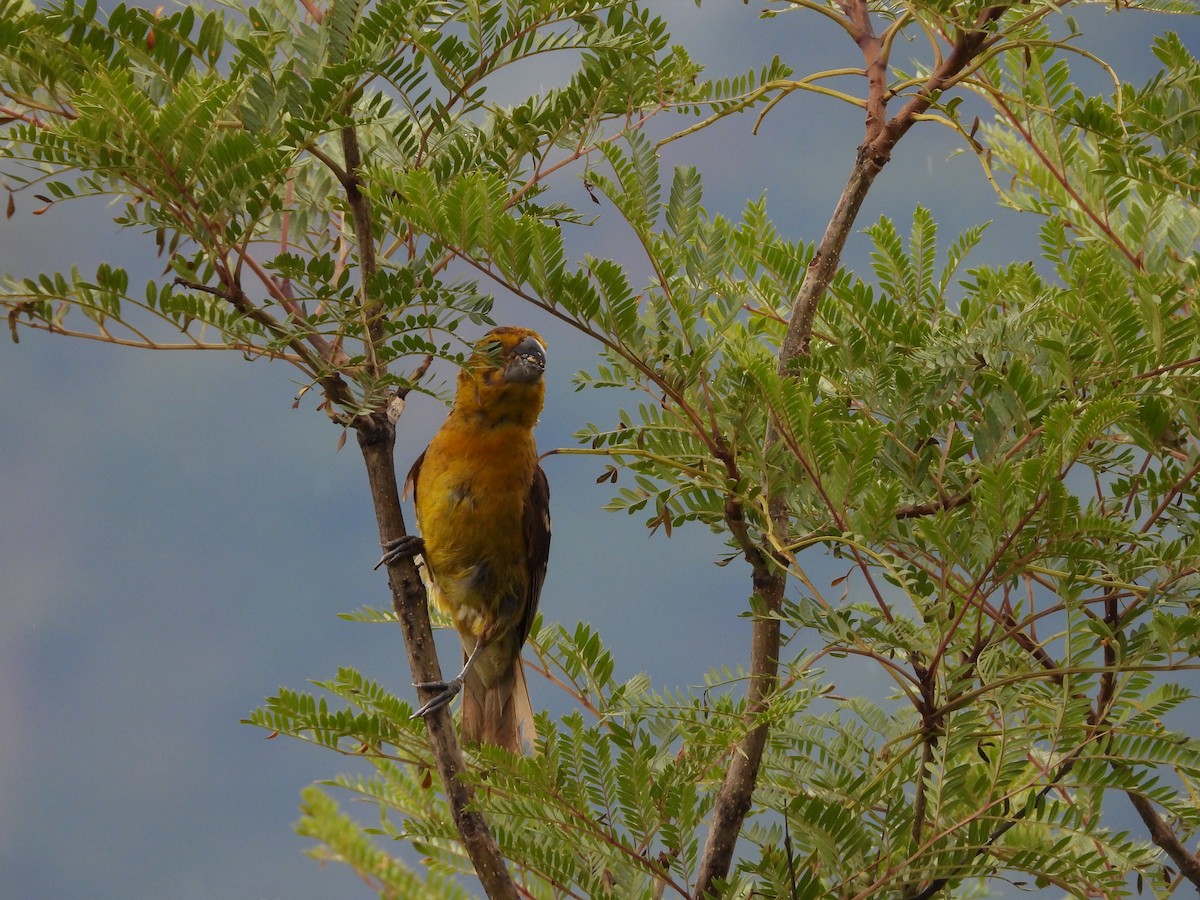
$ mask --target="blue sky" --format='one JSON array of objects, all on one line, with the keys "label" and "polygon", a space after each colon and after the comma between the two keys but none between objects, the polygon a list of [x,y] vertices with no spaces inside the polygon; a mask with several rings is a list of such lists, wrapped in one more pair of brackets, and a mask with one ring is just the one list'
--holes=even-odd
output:
[{"label": "blue sky", "polygon": [[[338,432],[307,402],[294,411],[292,371],[232,354],[135,352],[25,332],[19,345],[0,345],[0,467],[0,882],[0,896],[20,898],[367,896],[348,871],[321,868],[301,855],[306,843],[291,832],[302,786],[352,768],[348,760],[240,725],[238,721],[280,685],[298,688],[350,664],[405,695],[409,679],[397,630],[342,622],[336,613],[388,602],[384,577],[370,570],[379,553],[362,464],[352,440],[338,453]],[[647,670],[659,687],[697,685],[707,668],[743,662],[749,629],[740,617],[749,580],[741,566],[715,567],[722,545],[699,528],[648,537],[640,519],[600,512],[608,490],[593,484],[602,463],[582,457],[554,457],[546,465],[553,489],[554,546],[541,608],[549,619],[596,624],[614,651],[621,675]],[[753,137],[750,115],[731,120],[712,133],[669,146],[664,162],[700,165],[710,209],[730,214],[764,191],[781,232],[810,241],[819,238],[861,136],[861,113],[824,99],[798,96],[784,102]],[[973,157],[958,154],[951,134],[931,124],[907,137],[865,203],[860,227],[887,213],[904,231],[918,201],[931,208],[946,242],[968,225],[995,219],[974,263],[1034,258],[1038,221],[998,209]],[[731,73],[779,54],[798,71],[859,64],[856,47],[814,15],[797,13],[762,22],[757,4],[671,0],[653,5],[673,23],[676,38],[715,72]],[[161,269],[150,246],[115,231],[103,204],[57,207],[37,218],[24,203],[16,218],[0,223],[0,272],[25,275],[112,260],[149,279]],[[574,445],[571,434],[587,421],[608,422],[628,395],[572,392],[570,375],[595,361],[595,349],[559,322],[503,301],[496,318],[540,329],[550,346],[549,396],[538,435],[541,450]],[[1150,36],[1171,27],[1196,51],[1200,34],[1194,20],[1096,12],[1079,17],[1099,52],[1135,81],[1148,75]],[[414,397],[405,416],[396,461],[403,472],[435,430],[445,411],[427,397]],[[616,218],[600,207],[600,220],[579,243],[595,255],[622,255],[630,245]],[[562,712],[568,707],[549,685],[533,682],[534,702]],[[846,260],[860,269],[867,258],[865,237],[854,236]],[[840,693],[873,689],[845,674]],[[582,187],[570,175],[558,189],[577,199]],[[450,640],[442,659],[457,658]]]}]

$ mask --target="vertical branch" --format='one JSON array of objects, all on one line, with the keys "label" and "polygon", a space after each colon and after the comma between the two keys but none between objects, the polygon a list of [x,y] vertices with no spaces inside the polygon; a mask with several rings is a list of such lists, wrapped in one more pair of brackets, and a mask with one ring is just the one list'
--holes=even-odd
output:
[{"label": "vertical branch", "polygon": [[872,153],[872,144],[865,143],[858,148],[856,158],[845,186],[809,266],[803,283],[794,303],[792,313],[779,354],[781,370],[787,373],[796,357],[808,355],[813,326],[819,303],[837,271],[846,241],[872,183],[888,160],[888,156]]},{"label": "vertical branch", "polygon": [[[464,763],[448,706],[424,717],[435,758],[457,830],[483,888],[490,900],[518,900],[518,893],[497,843],[482,813],[468,809],[475,792],[462,778]],[[361,155],[356,128],[351,124],[342,129],[341,137],[346,166],[341,180],[352,213],[360,267],[360,308],[363,324],[363,338],[368,377],[375,380],[386,373],[386,364],[380,363],[378,351],[385,337],[382,325],[383,305],[370,293],[377,266],[370,200],[361,192]],[[394,463],[395,425],[385,410],[357,416],[353,423],[364,459],[381,542],[388,543],[406,535]],[[442,681],[429,618],[426,592],[412,557],[399,559],[388,566],[388,576],[395,610],[403,632],[410,668],[416,682]]]},{"label": "vertical branch", "polygon": [[[881,40],[872,28],[867,0],[842,0],[843,25],[862,51],[867,84],[865,136],[795,301],[778,357],[778,374],[789,377],[797,357],[808,355],[818,306],[839,267],[842,251],[871,185],[890,159],[895,144],[993,38],[987,29],[1009,7],[1000,4],[981,11],[972,29],[958,32],[952,50],[895,117],[887,120],[887,63],[890,41]],[[765,614],[756,618],[752,626],[750,673],[746,712],[749,721],[761,716],[778,682],[779,653],[781,645],[779,616],[786,585],[786,567],[777,563],[769,546],[753,544],[747,532],[739,503],[731,499],[726,508],[726,521],[752,567],[753,591],[765,608]],[[750,730],[737,747],[716,798],[701,863],[695,897],[715,896],[715,882],[728,876],[737,839],[749,809],[770,727],[761,721]],[[762,473],[771,531],[782,535],[788,532],[789,518],[785,493],[769,484],[768,473]],[[777,429],[769,422],[764,441],[768,449],[781,440]]]},{"label": "vertical branch", "polygon": [[[715,882],[728,876],[738,837],[749,810],[770,728],[764,721],[752,727],[739,744],[732,756],[714,805],[704,848],[695,896],[701,898],[717,895]],[[745,552],[753,570],[752,581],[755,595],[765,608],[764,614],[755,618],[752,627],[750,669],[751,675],[747,692],[746,719],[751,722],[765,711],[778,682],[778,663],[781,646],[780,621],[777,614],[782,604],[786,579],[783,568],[770,564],[760,548],[753,547]],[[741,508],[731,500],[727,508],[727,521],[741,519]]]},{"label": "vertical branch", "polygon": [[[473,789],[461,779],[464,765],[452,717],[447,706],[424,717],[440,775],[457,829],[480,882],[490,900],[518,900],[519,894],[506,868],[504,859],[483,815],[467,808],[473,799]],[[395,428],[385,413],[378,412],[359,417],[355,424],[358,440],[364,459],[381,542],[392,541],[406,534],[393,458]],[[387,568],[393,603],[403,633],[410,667],[416,681],[440,681],[442,677],[436,654],[428,612],[426,593],[413,558],[399,559]]]},{"label": "vertical branch", "polygon": [[[912,810],[913,817],[911,843],[913,860],[918,857],[924,838],[930,791],[933,787],[932,776],[938,740],[944,735],[944,712],[938,709],[937,694],[937,673],[935,667],[927,667],[913,660],[912,664],[919,687],[919,697],[917,701],[917,709],[921,717],[921,755],[915,778],[915,793]],[[918,887],[917,883],[901,887],[902,897]],[[912,874],[919,875],[919,869]]]},{"label": "vertical branch", "polygon": [[380,364],[378,350],[384,338],[382,324],[383,306],[371,293],[371,284],[377,272],[377,261],[372,219],[369,200],[362,192],[360,171],[362,162],[356,127],[349,125],[342,129],[341,136],[345,166],[342,182],[352,214],[360,268],[360,312],[363,322],[364,353],[369,375],[374,379],[384,374],[385,367]]},{"label": "vertical branch", "polygon": [[793,307],[793,311],[779,356],[784,369],[798,356],[807,354],[817,307],[837,271],[845,243],[873,181],[890,159],[894,147],[939,95],[996,38],[984,29],[1003,14],[1007,6],[1000,5],[987,8],[978,17],[976,29],[959,33],[952,50],[916,93],[894,117],[884,123],[887,99],[886,68],[886,45],[871,32],[865,0],[849,0],[845,6],[854,26],[850,29],[863,52],[868,79],[867,116],[864,142],[859,148],[849,177],[816,251]]},{"label": "vertical branch", "polygon": [[936,685],[936,671],[913,662],[920,689],[918,710],[922,720],[922,753],[917,775],[916,792],[913,807],[913,849],[921,845],[928,799],[927,795],[936,744],[943,730],[942,714],[937,708]]}]

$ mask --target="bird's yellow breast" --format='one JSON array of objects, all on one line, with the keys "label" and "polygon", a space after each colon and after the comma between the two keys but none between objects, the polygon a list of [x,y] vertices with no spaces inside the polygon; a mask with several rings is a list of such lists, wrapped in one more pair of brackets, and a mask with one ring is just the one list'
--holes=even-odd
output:
[{"label": "bird's yellow breast", "polygon": [[505,608],[523,597],[528,576],[524,528],[524,509],[536,465],[536,447],[528,427],[502,425],[484,428],[448,421],[432,442],[419,473],[416,492],[418,520],[426,548],[425,558],[436,587],[434,595],[439,606],[455,619],[456,628],[478,636],[492,627]]}]

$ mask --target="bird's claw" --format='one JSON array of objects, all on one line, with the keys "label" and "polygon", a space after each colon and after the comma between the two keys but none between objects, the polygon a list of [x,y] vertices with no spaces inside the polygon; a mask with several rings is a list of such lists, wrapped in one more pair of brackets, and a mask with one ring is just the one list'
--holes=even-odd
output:
[{"label": "bird's claw", "polygon": [[415,556],[424,552],[424,542],[419,536],[409,534],[393,540],[382,543],[383,554],[378,563],[374,566],[374,570],[387,566],[404,558]]},{"label": "bird's claw", "polygon": [[420,690],[433,691],[438,692],[415,712],[410,718],[421,718],[449,704],[461,690],[463,685],[463,680],[457,677],[448,681],[440,681],[417,683],[413,686]]}]

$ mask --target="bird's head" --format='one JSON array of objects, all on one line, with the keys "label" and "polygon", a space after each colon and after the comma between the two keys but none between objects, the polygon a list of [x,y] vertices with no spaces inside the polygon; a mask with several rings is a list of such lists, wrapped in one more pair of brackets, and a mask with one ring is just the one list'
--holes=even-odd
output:
[{"label": "bird's head", "polygon": [[545,346],[540,336],[532,330],[513,326],[502,326],[491,330],[477,342],[471,355],[459,376],[456,409],[464,413],[482,416],[493,423],[512,422],[532,426],[540,413],[544,397]]}]

